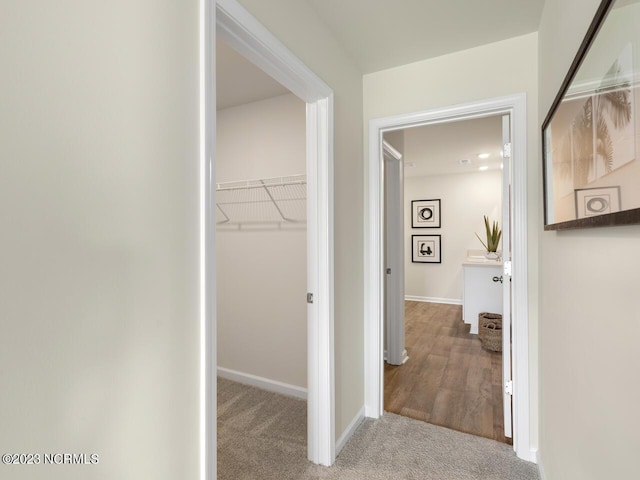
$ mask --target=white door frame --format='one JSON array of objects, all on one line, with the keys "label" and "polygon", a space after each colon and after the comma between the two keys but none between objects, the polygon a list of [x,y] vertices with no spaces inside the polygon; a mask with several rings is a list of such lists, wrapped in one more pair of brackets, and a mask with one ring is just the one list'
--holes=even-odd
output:
[{"label": "white door frame", "polygon": [[200,0],[201,26],[201,241],[201,334],[203,339],[201,358],[201,416],[203,423],[201,434],[201,480],[216,479],[216,378],[215,259],[215,40],[217,35],[246,58],[283,85],[306,103],[307,245],[307,290],[313,294],[313,302],[307,306],[307,361],[308,459],[316,464],[331,465],[335,460],[334,329],[333,258],[333,91],[244,8],[235,0]]},{"label": "white door frame", "polygon": [[536,460],[530,444],[528,314],[527,223],[527,166],[526,143],[526,94],[518,94],[510,96],[371,120],[369,126],[369,158],[367,164],[367,189],[365,227],[365,415],[372,418],[379,418],[383,413],[383,331],[384,293],[383,289],[384,259],[384,233],[382,220],[384,213],[382,156],[382,136],[384,132],[464,119],[478,118],[506,113],[511,115],[513,130],[512,148],[513,170],[512,204],[513,220],[512,224],[513,316],[512,338],[513,342],[514,438],[514,449],[518,457],[531,461]]}]

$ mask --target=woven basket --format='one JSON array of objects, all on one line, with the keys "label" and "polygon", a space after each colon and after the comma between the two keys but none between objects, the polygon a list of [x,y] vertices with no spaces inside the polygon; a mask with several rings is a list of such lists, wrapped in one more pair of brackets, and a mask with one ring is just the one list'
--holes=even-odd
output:
[{"label": "woven basket", "polygon": [[502,352],[502,315],[488,312],[481,312],[478,319],[479,325],[479,337],[482,343],[483,348],[491,351],[498,352]]}]

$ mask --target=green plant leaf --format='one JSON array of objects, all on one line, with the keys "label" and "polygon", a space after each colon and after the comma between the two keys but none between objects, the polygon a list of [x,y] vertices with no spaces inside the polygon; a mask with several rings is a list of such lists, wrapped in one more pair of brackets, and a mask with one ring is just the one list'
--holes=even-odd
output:
[{"label": "green plant leaf", "polygon": [[482,240],[477,233],[475,233],[477,238],[478,238],[481,243],[485,248],[488,252],[489,250],[487,246]]},{"label": "green plant leaf", "polygon": [[496,252],[501,238],[502,233],[497,221],[491,223],[488,217],[484,215],[485,228],[486,234],[486,238],[487,242],[485,243],[476,232],[476,235],[482,244],[488,252]]}]

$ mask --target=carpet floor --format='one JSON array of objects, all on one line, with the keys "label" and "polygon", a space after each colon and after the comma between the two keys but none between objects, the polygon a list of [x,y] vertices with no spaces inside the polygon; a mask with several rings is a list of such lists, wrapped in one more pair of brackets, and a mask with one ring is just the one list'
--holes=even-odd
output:
[{"label": "carpet floor", "polygon": [[340,454],[334,467],[322,467],[309,463],[306,458],[306,402],[219,378],[218,383],[218,480],[284,480],[312,479],[345,480],[539,480],[535,464],[518,459],[510,446],[488,439],[474,436],[388,413],[377,421],[366,419]]}]

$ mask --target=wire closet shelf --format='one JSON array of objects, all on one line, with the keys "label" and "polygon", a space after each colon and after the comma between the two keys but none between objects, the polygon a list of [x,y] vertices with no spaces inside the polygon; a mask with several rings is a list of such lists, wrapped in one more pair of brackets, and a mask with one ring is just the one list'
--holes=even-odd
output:
[{"label": "wire closet shelf", "polygon": [[216,225],[229,225],[302,224],[306,223],[306,174],[287,176],[216,184]]}]

